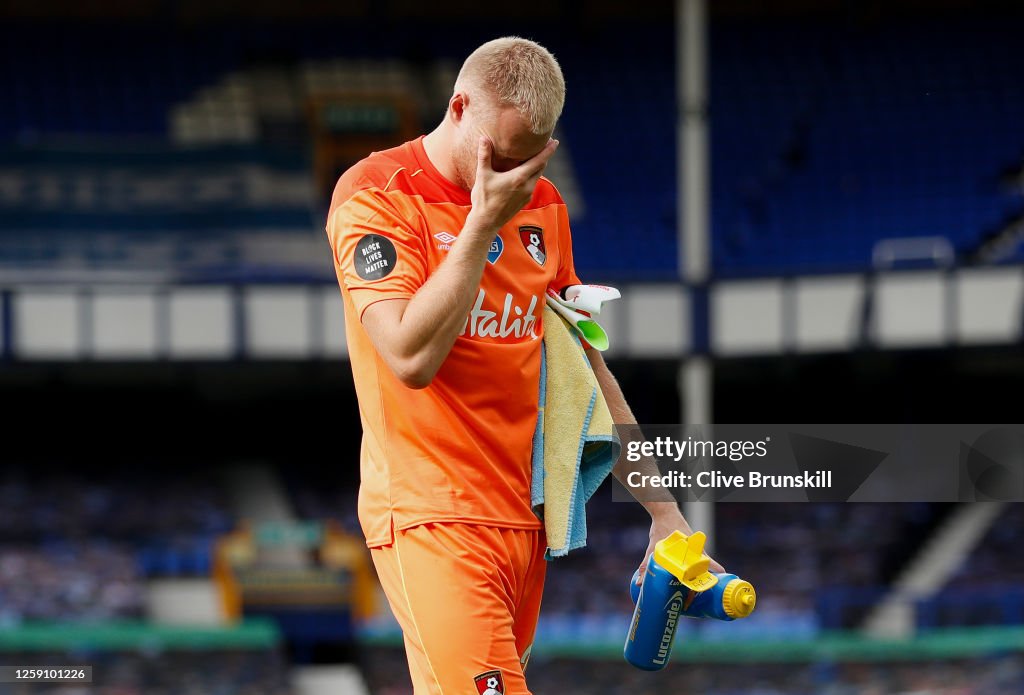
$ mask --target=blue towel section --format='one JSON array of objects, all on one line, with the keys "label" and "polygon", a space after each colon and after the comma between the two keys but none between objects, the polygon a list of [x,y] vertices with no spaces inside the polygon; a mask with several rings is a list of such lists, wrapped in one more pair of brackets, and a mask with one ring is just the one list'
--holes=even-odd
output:
[{"label": "blue towel section", "polygon": [[540,508],[544,501],[544,417],[546,402],[546,381],[547,369],[546,350],[542,340],[541,349],[541,363],[539,385],[538,412],[533,439],[532,458],[531,505],[536,515],[543,521],[543,514]]},{"label": "blue towel section", "polygon": [[[553,550],[549,545],[544,556],[548,560],[565,556],[572,550],[585,547],[587,542],[586,503],[593,495],[613,468],[619,452],[619,440],[613,435],[588,435],[591,419],[598,395],[597,390],[593,389],[581,433],[576,461],[576,475],[570,497],[570,519],[568,537],[562,547]],[[531,504],[538,517],[543,519],[545,469],[544,452],[544,418],[547,399],[547,372],[548,366],[546,348],[542,343],[538,415],[533,442]]]}]

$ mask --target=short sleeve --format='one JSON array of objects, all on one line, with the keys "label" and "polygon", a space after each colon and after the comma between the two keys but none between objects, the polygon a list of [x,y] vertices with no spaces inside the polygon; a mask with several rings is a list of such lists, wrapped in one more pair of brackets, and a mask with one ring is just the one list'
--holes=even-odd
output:
[{"label": "short sleeve", "polygon": [[558,258],[559,262],[554,279],[551,284],[551,288],[560,293],[566,287],[573,285],[582,284],[576,273],[574,265],[570,227],[566,206],[562,203],[558,208],[557,242],[558,246]]},{"label": "short sleeve", "polygon": [[335,209],[330,218],[327,229],[339,278],[349,293],[360,319],[366,308],[375,302],[388,299],[411,298],[427,278],[427,260],[422,233],[406,218],[385,193],[375,189],[359,191]]}]

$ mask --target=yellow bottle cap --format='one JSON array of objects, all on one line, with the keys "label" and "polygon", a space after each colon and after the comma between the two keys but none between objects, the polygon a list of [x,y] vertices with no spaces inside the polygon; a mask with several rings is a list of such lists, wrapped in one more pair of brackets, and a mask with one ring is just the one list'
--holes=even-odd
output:
[{"label": "yellow bottle cap", "polygon": [[685,586],[693,591],[702,592],[715,586],[719,578],[708,571],[710,560],[703,552],[706,539],[705,533],[696,532],[689,536],[675,530],[671,535],[659,541],[655,547],[654,558],[657,563],[671,573]]},{"label": "yellow bottle cap", "polygon": [[756,593],[752,585],[747,581],[737,578],[729,582],[725,587],[722,599],[725,613],[732,618],[743,618],[749,616],[756,607]]}]

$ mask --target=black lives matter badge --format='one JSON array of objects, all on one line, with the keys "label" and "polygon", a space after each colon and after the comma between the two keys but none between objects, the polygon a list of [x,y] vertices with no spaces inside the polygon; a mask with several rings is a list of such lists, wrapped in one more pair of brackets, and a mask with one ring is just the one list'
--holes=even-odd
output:
[{"label": "black lives matter badge", "polygon": [[388,238],[375,234],[367,234],[360,239],[355,248],[353,260],[356,271],[360,278],[367,281],[379,280],[389,275],[394,269],[397,258],[397,253],[394,245]]}]

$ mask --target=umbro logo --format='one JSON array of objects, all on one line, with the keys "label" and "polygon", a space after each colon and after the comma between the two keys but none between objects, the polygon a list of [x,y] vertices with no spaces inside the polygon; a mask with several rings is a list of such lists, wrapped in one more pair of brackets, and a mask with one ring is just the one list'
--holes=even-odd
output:
[{"label": "umbro logo", "polygon": [[442,231],[433,235],[439,242],[437,246],[438,250],[450,250],[452,244],[457,238],[457,237],[447,232]]}]

